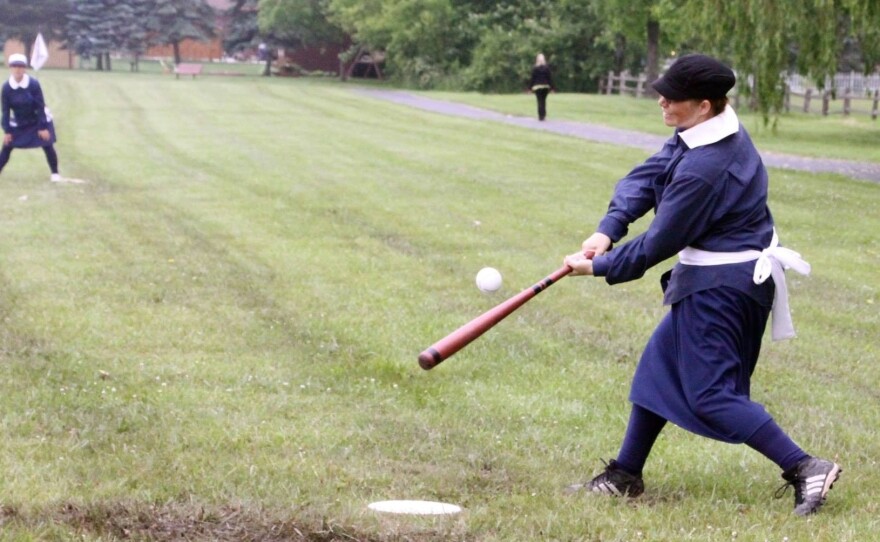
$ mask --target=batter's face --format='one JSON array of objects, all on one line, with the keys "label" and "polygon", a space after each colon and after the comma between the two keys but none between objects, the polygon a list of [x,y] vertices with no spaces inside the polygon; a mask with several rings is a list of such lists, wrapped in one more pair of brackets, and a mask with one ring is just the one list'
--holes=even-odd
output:
[{"label": "batter's face", "polygon": [[679,128],[681,130],[685,130],[711,118],[708,114],[711,109],[711,104],[706,100],[669,100],[660,95],[658,102],[661,108],[664,122],[667,126]]}]

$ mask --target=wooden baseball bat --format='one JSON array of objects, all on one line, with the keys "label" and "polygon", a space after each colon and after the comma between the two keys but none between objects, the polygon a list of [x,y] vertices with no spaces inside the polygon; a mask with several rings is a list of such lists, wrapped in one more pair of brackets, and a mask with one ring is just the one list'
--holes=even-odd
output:
[{"label": "wooden baseball bat", "polygon": [[419,364],[423,370],[430,370],[463,348],[497,324],[529,300],[573,271],[569,266],[563,266],[539,282],[515,295],[479,316],[448,335],[425,350],[418,357]]}]

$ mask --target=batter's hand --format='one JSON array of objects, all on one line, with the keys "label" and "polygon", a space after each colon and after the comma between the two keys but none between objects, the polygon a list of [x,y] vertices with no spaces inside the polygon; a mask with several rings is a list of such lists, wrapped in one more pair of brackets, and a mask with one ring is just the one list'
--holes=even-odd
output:
[{"label": "batter's hand", "polygon": [[38,130],[38,135],[41,139],[45,141],[49,141],[50,137],[50,133],[48,129],[43,129],[45,130]]},{"label": "batter's hand", "polygon": [[584,253],[596,255],[602,255],[611,247],[612,241],[607,235],[597,232],[593,234],[582,243],[582,248]]},{"label": "batter's hand", "polygon": [[573,254],[566,256],[563,264],[573,269],[571,275],[577,276],[588,275],[593,275],[592,253],[577,252]]}]

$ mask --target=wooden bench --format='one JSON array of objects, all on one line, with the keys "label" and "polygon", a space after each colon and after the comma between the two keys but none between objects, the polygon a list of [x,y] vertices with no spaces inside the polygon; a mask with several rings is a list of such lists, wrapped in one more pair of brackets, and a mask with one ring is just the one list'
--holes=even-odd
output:
[{"label": "wooden bench", "polygon": [[176,78],[179,79],[180,75],[191,75],[194,80],[197,75],[201,74],[203,68],[202,64],[185,63],[181,63],[175,66],[174,71]]}]

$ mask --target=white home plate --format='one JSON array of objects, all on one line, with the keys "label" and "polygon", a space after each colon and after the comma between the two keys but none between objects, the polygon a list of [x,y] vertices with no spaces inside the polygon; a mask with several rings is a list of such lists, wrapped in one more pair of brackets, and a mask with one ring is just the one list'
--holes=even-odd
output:
[{"label": "white home plate", "polygon": [[379,512],[402,514],[423,515],[436,515],[455,514],[461,512],[461,508],[456,505],[438,502],[415,500],[391,500],[385,501],[374,502],[368,505],[369,509]]}]

